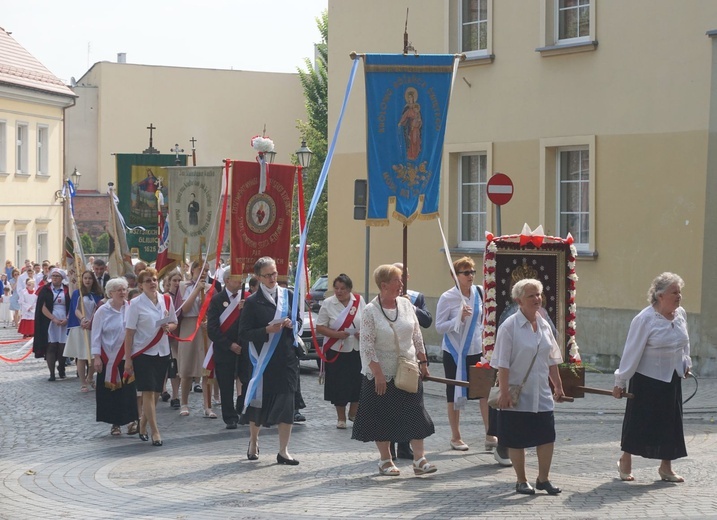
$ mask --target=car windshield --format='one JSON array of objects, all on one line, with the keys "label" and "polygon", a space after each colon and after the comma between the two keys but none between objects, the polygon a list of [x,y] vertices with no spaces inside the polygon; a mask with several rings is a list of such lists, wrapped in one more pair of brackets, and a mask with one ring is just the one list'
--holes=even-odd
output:
[{"label": "car windshield", "polygon": [[314,290],[321,290],[326,291],[328,288],[328,278],[327,276],[323,276],[316,280],[312,288]]}]

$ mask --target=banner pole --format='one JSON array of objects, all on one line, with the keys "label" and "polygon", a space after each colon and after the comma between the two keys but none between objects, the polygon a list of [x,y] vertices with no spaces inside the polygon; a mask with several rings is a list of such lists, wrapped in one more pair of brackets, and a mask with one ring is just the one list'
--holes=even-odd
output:
[{"label": "banner pole", "polygon": [[403,253],[402,258],[403,268],[402,272],[403,290],[403,294],[407,294],[408,288],[408,275],[407,277],[408,270],[407,253],[408,241],[408,228],[407,224],[403,224]]}]

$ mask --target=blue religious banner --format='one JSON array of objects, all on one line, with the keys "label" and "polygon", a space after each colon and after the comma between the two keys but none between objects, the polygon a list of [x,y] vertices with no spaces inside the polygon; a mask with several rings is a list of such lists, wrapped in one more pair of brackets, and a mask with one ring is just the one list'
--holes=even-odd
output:
[{"label": "blue religious banner", "polygon": [[440,172],[446,121],[456,56],[446,55],[365,54],[364,62],[366,87],[367,121],[368,202],[367,225],[388,225],[389,206],[394,205],[393,217],[407,225],[416,219],[432,219],[438,216]]}]

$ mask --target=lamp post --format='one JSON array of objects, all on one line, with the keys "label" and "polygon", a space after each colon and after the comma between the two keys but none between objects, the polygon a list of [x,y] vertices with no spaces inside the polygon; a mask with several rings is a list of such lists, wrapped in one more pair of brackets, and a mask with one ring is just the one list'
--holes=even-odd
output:
[{"label": "lamp post", "polygon": [[312,159],[313,153],[308,147],[305,140],[302,140],[300,148],[295,152],[299,165],[303,168],[309,168]]},{"label": "lamp post", "polygon": [[75,167],[73,172],[70,177],[75,188],[76,189],[78,189],[80,185],[81,177],[82,174],[78,171],[76,167]]}]

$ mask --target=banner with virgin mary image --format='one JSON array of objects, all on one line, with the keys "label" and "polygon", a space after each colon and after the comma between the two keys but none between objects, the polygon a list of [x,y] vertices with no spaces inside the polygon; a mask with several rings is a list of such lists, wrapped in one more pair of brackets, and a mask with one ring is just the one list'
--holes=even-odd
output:
[{"label": "banner with virgin mary image", "polygon": [[394,205],[393,217],[407,225],[417,218],[432,219],[438,216],[441,159],[454,66],[457,58],[453,55],[416,55],[367,54],[364,61],[366,90],[367,125],[368,198],[367,225],[388,225],[389,206]]},{"label": "banner with virgin mary image", "polygon": [[217,227],[219,220],[223,167],[167,167],[171,181],[168,197],[169,206],[167,216],[169,232],[168,257],[179,262],[185,259],[196,260],[213,257],[216,253]]}]

